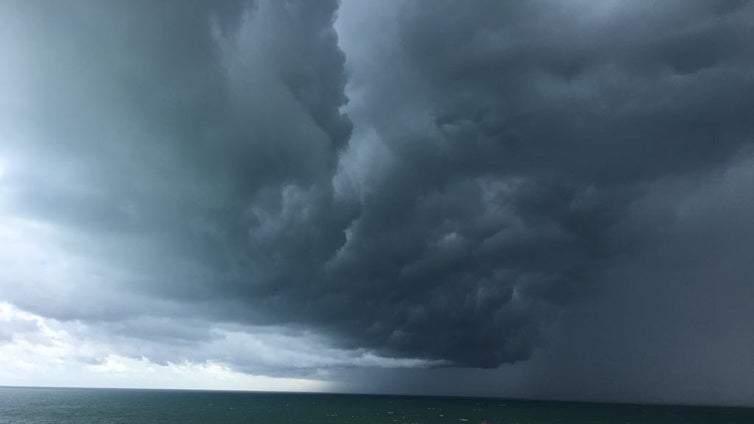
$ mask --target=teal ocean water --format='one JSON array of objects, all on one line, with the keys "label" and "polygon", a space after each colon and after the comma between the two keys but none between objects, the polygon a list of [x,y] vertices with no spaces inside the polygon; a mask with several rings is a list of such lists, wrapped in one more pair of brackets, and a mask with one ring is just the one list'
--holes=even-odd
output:
[{"label": "teal ocean water", "polygon": [[754,423],[754,409],[664,406],[652,406],[500,400],[496,399],[318,394],[302,394],[145,390],[34,388],[0,388],[0,423],[54,423],[58,424],[79,423],[256,423],[272,424],[285,423],[356,423],[477,424],[484,418],[492,424],[589,423],[664,423]]}]

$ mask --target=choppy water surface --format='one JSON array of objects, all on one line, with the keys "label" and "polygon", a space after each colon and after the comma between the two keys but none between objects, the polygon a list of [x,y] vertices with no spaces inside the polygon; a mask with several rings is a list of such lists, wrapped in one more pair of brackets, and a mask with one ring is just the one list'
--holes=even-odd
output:
[{"label": "choppy water surface", "polygon": [[559,402],[538,402],[467,398],[263,393],[145,390],[31,388],[0,388],[0,423],[262,423],[267,424],[290,423],[356,423],[477,424],[485,417],[491,424],[590,423],[716,423],[754,423],[754,409],[594,404]]}]

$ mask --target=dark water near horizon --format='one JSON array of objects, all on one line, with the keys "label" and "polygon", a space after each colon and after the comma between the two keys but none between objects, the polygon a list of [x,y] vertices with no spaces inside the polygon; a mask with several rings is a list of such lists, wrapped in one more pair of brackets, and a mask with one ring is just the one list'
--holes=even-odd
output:
[{"label": "dark water near horizon", "polygon": [[54,388],[20,388],[0,387],[0,423],[61,423],[260,423],[268,424],[291,423],[334,423],[391,424],[396,423],[435,424],[477,424],[485,417],[491,424],[600,423],[754,423],[754,409],[671,406],[654,406],[506,400],[501,399],[397,396],[194,391]]}]

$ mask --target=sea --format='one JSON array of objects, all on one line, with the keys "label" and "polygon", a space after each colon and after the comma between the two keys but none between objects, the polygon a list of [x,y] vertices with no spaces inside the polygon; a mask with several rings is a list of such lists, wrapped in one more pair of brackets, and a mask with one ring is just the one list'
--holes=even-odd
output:
[{"label": "sea", "polygon": [[139,423],[249,423],[270,424],[289,423],[430,424],[478,424],[485,420],[492,424],[559,424],[678,423],[754,423],[754,408],[663,406],[507,400],[486,398],[471,398],[329,394],[156,390],[0,387],[0,424],[11,423],[59,424],[76,423]]}]

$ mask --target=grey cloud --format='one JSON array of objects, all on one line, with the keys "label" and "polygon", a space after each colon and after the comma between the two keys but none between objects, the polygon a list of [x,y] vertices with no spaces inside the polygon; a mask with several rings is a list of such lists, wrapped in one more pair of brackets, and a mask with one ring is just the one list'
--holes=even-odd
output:
[{"label": "grey cloud", "polygon": [[[722,14],[697,4],[667,2],[660,8],[641,2],[630,5],[616,5],[603,16],[590,17],[590,11],[573,3],[557,6],[541,2],[511,5],[492,2],[462,6],[420,2],[404,12],[401,35],[407,59],[428,87],[424,92],[437,129],[454,167],[557,178],[572,178],[607,183],[655,177],[674,172],[687,172],[730,156],[749,134],[744,111],[748,109],[752,82],[746,69],[751,66],[749,48],[743,41],[752,30],[748,20],[751,10]],[[662,46],[668,42],[692,58],[719,54],[719,60],[679,76]],[[646,14],[653,15],[639,25],[632,24]],[[706,45],[696,42],[700,38],[707,40]]]},{"label": "grey cloud", "polygon": [[[90,295],[68,296],[53,303],[31,290],[12,290],[5,280],[2,295],[25,309],[60,318],[104,322],[114,333],[188,346],[212,340],[209,322],[291,328],[318,333],[332,349],[420,361],[411,363],[491,368],[529,358],[537,346],[547,346],[546,331],[566,311],[641,277],[620,267],[625,259],[652,246],[655,220],[675,222],[674,208],[662,202],[668,179],[703,180],[731,163],[750,142],[754,84],[750,42],[753,9],[749,3],[688,1],[593,4],[585,2],[387,2],[381,13],[371,13],[369,4],[324,2],[261,2],[250,4],[87,3],[55,11],[24,3],[8,3],[7,29],[18,41],[3,44],[7,84],[30,89],[27,97],[16,91],[2,103],[4,131],[15,136],[4,151],[11,163],[3,182],[8,200],[5,216],[24,216],[60,228],[60,241],[101,273],[87,273],[77,287]],[[195,333],[171,322],[188,317],[197,322]],[[333,26],[336,12],[343,15],[337,35]]]},{"label": "grey cloud", "polygon": [[752,149],[747,149],[725,170],[716,169],[702,176],[674,178],[655,183],[635,205],[631,228],[644,231],[643,248],[623,257],[602,274],[599,295],[570,308],[548,350],[541,352],[524,374],[522,390],[553,398],[620,400],[627,401],[750,405],[752,368],[747,364],[754,346],[748,330],[752,317],[752,269],[749,252],[752,240]]},{"label": "grey cloud", "polygon": [[[598,288],[600,274],[618,258],[642,246],[649,229],[634,234],[628,230],[633,202],[645,192],[647,182],[670,176],[700,174],[723,164],[748,142],[752,127],[744,115],[751,107],[747,49],[741,38],[751,31],[749,8],[742,5],[719,9],[703,4],[668,3],[640,26],[630,24],[653,10],[648,3],[615,6],[618,10],[582,11],[576,4],[415,2],[397,7],[398,40],[376,39],[354,47],[382,53],[373,62],[393,65],[354,69],[361,102],[352,112],[357,124],[356,138],[374,132],[390,153],[374,163],[362,190],[361,215],[349,228],[349,238],[331,272],[347,272],[347,284],[364,277],[371,283],[362,289],[368,304],[355,303],[357,325],[346,329],[355,339],[389,351],[441,357],[459,364],[491,367],[529,357],[540,330],[561,307]],[[685,69],[667,50],[670,45],[689,63]],[[713,62],[702,57],[692,71],[692,49],[700,56],[715,55]],[[341,296],[340,310],[353,301],[350,296]],[[694,43],[703,37],[709,44]]]},{"label": "grey cloud", "polygon": [[39,327],[36,321],[28,319],[21,319],[17,318],[7,320],[3,320],[0,326],[0,344],[14,341],[13,340],[15,335],[22,334],[32,333],[38,330]]},{"label": "grey cloud", "polygon": [[[350,123],[337,112],[343,101],[342,57],[329,22],[336,3],[318,3],[320,20],[309,22],[308,5],[265,3],[252,7],[233,7],[237,30],[232,39],[218,38],[213,27],[220,13],[203,1],[187,7],[141,2],[114,5],[79,3],[59,11],[26,4],[7,4],[19,45],[6,44],[8,51],[27,50],[19,62],[9,63],[9,79],[33,93],[25,108],[8,112],[27,114],[27,120],[6,125],[17,133],[8,148],[16,166],[6,183],[10,186],[14,213],[51,221],[81,233],[84,239],[76,248],[125,270],[127,285],[145,285],[150,290],[180,297],[182,288],[192,291],[192,280],[224,280],[216,276],[241,261],[234,252],[246,249],[247,209],[259,190],[274,191],[287,184],[317,185],[333,165],[337,145],[344,143]],[[287,64],[304,52],[318,58],[333,57],[317,66]],[[342,89],[336,98],[320,93],[320,74],[333,79],[325,90]],[[287,69],[295,73],[283,79],[280,69]],[[187,283],[172,290],[176,278]],[[269,45],[270,40],[290,46]],[[301,34],[288,29],[300,27]]]}]

